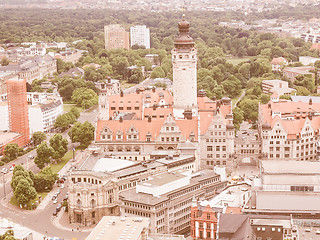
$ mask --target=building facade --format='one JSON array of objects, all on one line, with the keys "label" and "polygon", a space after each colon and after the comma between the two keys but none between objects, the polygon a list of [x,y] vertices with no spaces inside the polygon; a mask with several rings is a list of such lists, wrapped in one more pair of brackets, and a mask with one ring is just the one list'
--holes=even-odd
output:
[{"label": "building facade", "polygon": [[138,25],[136,26],[130,27],[130,43],[131,47],[134,45],[144,46],[147,49],[151,48],[150,47],[150,30],[144,25]]},{"label": "building facade", "polygon": [[121,26],[117,24],[112,24],[114,25],[108,25],[104,27],[105,39],[105,49],[109,50],[114,49],[124,48],[125,49],[129,49],[129,33],[125,31],[125,29],[121,27]]},{"label": "building facade", "polygon": [[144,182],[138,183],[135,189],[124,191],[119,195],[122,202],[121,209],[121,214],[131,216],[146,216],[150,218],[151,231],[155,233],[162,233],[185,234],[190,232],[190,215],[193,196],[198,199],[206,199],[215,195],[217,191],[222,190],[228,182],[220,180],[220,175],[216,175],[213,170],[201,170],[190,175],[185,173],[169,172],[157,175]]},{"label": "building facade", "polygon": [[187,155],[181,154],[174,157],[155,160],[145,160],[140,162],[113,158],[103,158],[98,160],[96,157],[89,157],[80,169],[73,171],[69,177],[69,217],[70,221],[86,225],[96,224],[104,215],[120,215],[121,201],[119,197],[122,192],[129,189],[134,189],[139,182],[147,181],[149,177],[162,173],[182,170],[191,172],[195,170],[195,155]]},{"label": "building facade", "polygon": [[319,119],[320,103],[313,103],[312,100],[308,102],[293,102],[283,101],[273,102],[271,101],[267,104],[259,105],[258,130],[259,137],[262,141],[262,159],[271,159],[286,160],[288,159],[304,161],[317,161],[317,144],[319,141],[319,132],[320,124]]}]

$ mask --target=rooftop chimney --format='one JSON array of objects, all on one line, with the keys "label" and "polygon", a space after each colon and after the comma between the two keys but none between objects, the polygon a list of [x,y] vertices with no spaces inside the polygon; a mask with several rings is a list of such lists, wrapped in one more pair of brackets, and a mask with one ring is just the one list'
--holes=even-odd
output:
[{"label": "rooftop chimney", "polygon": [[139,88],[137,88],[136,91],[137,94],[141,93],[140,92]]},{"label": "rooftop chimney", "polygon": [[309,101],[309,105],[312,105],[312,98],[310,98]]},{"label": "rooftop chimney", "polygon": [[152,117],[150,116],[148,116],[148,122],[150,123],[152,121]]},{"label": "rooftop chimney", "polygon": [[109,75],[107,79],[108,83],[111,83],[111,77]]},{"label": "rooftop chimney", "polygon": [[155,92],[156,90],[156,88],[154,86],[152,89],[152,92]]}]

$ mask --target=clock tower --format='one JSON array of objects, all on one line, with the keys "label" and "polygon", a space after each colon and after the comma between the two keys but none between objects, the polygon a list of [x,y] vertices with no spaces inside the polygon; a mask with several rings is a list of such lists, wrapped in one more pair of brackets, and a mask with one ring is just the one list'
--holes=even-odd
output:
[{"label": "clock tower", "polygon": [[197,116],[197,51],[194,46],[194,42],[189,33],[190,23],[185,20],[183,14],[183,19],[178,25],[179,29],[179,33],[178,37],[174,40],[174,47],[171,52],[172,53],[173,75],[173,112],[175,117],[180,118],[184,118],[183,112],[188,109],[192,111],[192,116]]}]

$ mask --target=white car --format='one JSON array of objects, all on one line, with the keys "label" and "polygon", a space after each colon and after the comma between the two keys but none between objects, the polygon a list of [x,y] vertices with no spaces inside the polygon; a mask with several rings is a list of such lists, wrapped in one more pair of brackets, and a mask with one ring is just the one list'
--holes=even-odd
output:
[{"label": "white car", "polygon": [[60,188],[63,189],[65,188],[64,184],[61,184]]},{"label": "white car", "polygon": [[58,200],[56,198],[54,201],[53,199],[53,204],[57,204]]},{"label": "white car", "polygon": [[2,168],[1,173],[2,173],[6,174],[8,171],[8,169],[4,168]]}]

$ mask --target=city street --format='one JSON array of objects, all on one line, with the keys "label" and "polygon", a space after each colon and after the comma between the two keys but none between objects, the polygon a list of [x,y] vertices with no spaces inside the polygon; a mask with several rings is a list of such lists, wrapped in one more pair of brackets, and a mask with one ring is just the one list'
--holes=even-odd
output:
[{"label": "city street", "polygon": [[[76,231],[76,226],[73,230],[59,224],[58,221],[54,221],[56,217],[52,215],[58,205],[63,199],[67,193],[67,183],[65,183],[65,188],[61,189],[56,185],[39,206],[36,210],[32,211],[26,210],[22,210],[17,207],[13,206],[9,203],[10,199],[13,195],[11,187],[12,171],[9,171],[5,174],[1,173],[0,182],[0,193],[1,205],[0,216],[8,219],[32,230],[40,233],[45,236],[55,237],[59,237],[67,240],[75,238],[80,239],[84,239],[90,233],[87,231]],[[36,150],[34,150],[1,167],[8,169],[14,164],[17,165],[21,164],[27,169],[31,170],[35,173],[39,171],[33,160],[28,157],[31,155],[35,158],[36,154]],[[95,126],[95,123],[99,112],[94,108],[90,111],[86,111],[82,112],[78,120],[81,123],[88,121]],[[52,197],[57,191],[59,188],[61,192],[58,196],[58,203],[53,205]],[[60,175],[66,174],[70,164],[66,164],[66,166],[60,171]],[[69,139],[67,130],[63,134],[62,132],[63,137]],[[51,133],[47,137],[47,142],[55,134]],[[73,149],[70,141],[69,140],[69,150]],[[74,162],[76,166],[82,164],[78,162]],[[5,182],[5,189],[3,186],[3,179]]]}]

